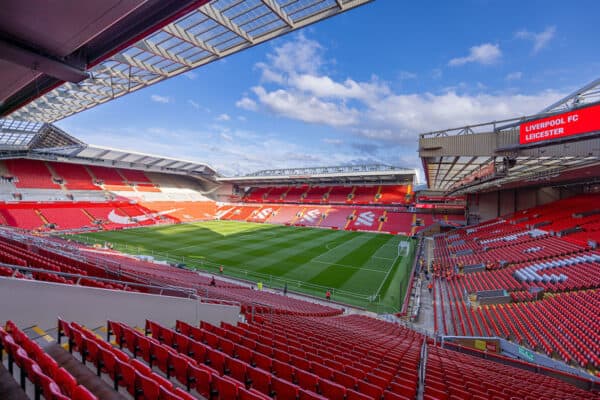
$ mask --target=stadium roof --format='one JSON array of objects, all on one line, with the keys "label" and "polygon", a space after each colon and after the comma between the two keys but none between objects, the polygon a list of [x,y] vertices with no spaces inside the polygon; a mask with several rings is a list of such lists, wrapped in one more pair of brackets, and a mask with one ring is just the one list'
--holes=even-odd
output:
[{"label": "stadium roof", "polygon": [[7,0],[2,3],[0,42],[0,116],[10,115],[11,119],[45,122],[52,122],[222,58],[276,37],[372,1],[368,0],[169,0],[152,1],[132,0],[123,1],[111,0],[49,3],[37,0]]},{"label": "stadium roof", "polygon": [[394,183],[410,181],[412,183],[416,176],[416,171],[413,169],[384,165],[351,165],[349,166],[317,167],[303,168],[295,168],[264,170],[255,172],[245,176],[229,177],[218,177],[219,182],[226,182],[243,185],[280,184],[309,184],[326,183],[330,184],[339,183]]},{"label": "stadium roof", "polygon": [[[544,185],[550,183],[556,184],[562,181],[589,180],[595,177],[583,172],[598,171],[597,167],[600,163],[600,130],[558,139],[534,142],[527,144],[520,143],[520,126],[524,123],[570,111],[582,110],[600,105],[600,79],[594,81],[546,108],[536,115],[420,134],[419,151],[429,188],[442,191],[448,194],[462,194],[521,186]],[[573,174],[576,169],[583,173]]]},{"label": "stadium roof", "polygon": [[207,164],[154,155],[87,144],[75,138],[52,124],[29,123],[0,119],[0,158],[27,158],[97,165],[185,175],[214,179],[217,174],[215,170]]}]

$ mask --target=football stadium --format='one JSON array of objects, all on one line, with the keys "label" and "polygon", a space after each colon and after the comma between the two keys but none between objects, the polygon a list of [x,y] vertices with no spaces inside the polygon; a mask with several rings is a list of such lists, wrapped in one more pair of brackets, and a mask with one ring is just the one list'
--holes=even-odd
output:
[{"label": "football stadium", "polygon": [[[222,59],[328,19],[333,25],[349,14],[358,15],[382,0],[199,0],[51,2],[9,0],[0,11],[0,399],[150,399],[402,400],[465,399],[600,399],[600,79],[594,80],[548,104],[536,113],[466,125],[459,120],[441,130],[416,132],[419,168],[371,162],[274,168],[265,159],[263,168],[228,175],[204,161],[149,153],[143,141],[131,141],[139,152],[88,143],[59,121],[117,101],[126,102],[138,91],[193,71],[224,70],[240,58]],[[474,61],[479,53],[450,61],[450,67]],[[519,32],[515,38],[542,40],[529,32]]]}]

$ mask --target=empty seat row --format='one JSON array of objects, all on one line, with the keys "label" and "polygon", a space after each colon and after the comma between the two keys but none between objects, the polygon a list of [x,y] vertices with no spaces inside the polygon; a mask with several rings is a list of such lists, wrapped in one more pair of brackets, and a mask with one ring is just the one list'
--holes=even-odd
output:
[{"label": "empty seat row", "polygon": [[46,400],[93,400],[97,398],[83,386],[79,385],[73,376],[63,368],[58,366],[57,362],[44,351],[36,342],[32,340],[11,321],[7,321],[5,329],[0,328],[0,359],[4,349],[8,355],[8,365],[9,373],[13,374],[15,364],[20,369],[20,385],[24,391],[26,387],[26,378],[35,386],[35,398],[38,400],[42,394]]}]

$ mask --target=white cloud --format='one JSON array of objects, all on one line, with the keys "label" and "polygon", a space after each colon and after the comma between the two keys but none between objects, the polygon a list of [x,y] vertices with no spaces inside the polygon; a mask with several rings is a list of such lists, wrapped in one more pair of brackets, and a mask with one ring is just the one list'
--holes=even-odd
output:
[{"label": "white cloud", "polygon": [[236,106],[243,109],[251,111],[256,111],[258,108],[257,103],[253,100],[247,97],[243,97],[243,98],[236,102]]},{"label": "white cloud", "polygon": [[545,48],[554,37],[556,33],[556,26],[548,26],[544,31],[537,33],[525,30],[521,30],[515,34],[516,38],[532,41],[534,46],[533,51],[534,54]]},{"label": "white cloud", "polygon": [[518,71],[517,72],[513,72],[506,75],[505,80],[509,81],[520,80],[522,77],[522,72]]},{"label": "white cloud", "polygon": [[478,46],[471,47],[468,55],[464,57],[460,57],[451,59],[448,64],[450,66],[460,66],[468,63],[473,62],[479,63],[484,65],[488,65],[496,63],[501,57],[503,55],[498,44],[485,43]]},{"label": "white cloud", "polygon": [[188,104],[192,105],[191,106],[197,110],[201,109],[200,108],[200,104],[196,102],[195,101],[190,99],[189,101],[188,99]]},{"label": "white cloud", "polygon": [[363,82],[359,83],[351,79],[347,79],[341,83],[333,81],[329,76],[319,76],[305,74],[297,76],[290,77],[289,84],[300,91],[309,92],[319,97],[329,98],[352,99],[358,99],[367,101],[375,98],[383,94],[389,93],[389,88],[384,84],[378,82],[375,78],[370,82]]},{"label": "white cloud", "polygon": [[244,122],[248,119],[244,116],[237,116],[237,119],[242,122]]},{"label": "white cloud", "polygon": [[326,138],[322,139],[323,144],[324,143],[334,145],[340,145],[344,143],[344,141],[340,139],[330,138]]},{"label": "white cloud", "polygon": [[[462,83],[455,87],[436,92],[416,93],[397,93],[390,85],[376,77],[366,80],[359,80],[348,77],[341,79],[327,72],[331,62],[324,60],[322,47],[301,36],[275,49],[258,68],[262,73],[260,78],[263,83],[254,87],[236,103],[237,107],[254,112],[268,112],[281,117],[308,123],[336,128],[338,133],[353,136],[356,141],[338,135],[322,138],[321,143],[335,146],[344,145],[344,151],[336,152],[336,158],[330,159],[326,150],[331,146],[323,146],[324,154],[320,153],[315,158],[304,148],[290,148],[288,158],[284,157],[276,166],[283,167],[294,164],[292,158],[302,165],[324,162],[328,164],[360,162],[382,162],[419,169],[419,161],[416,154],[418,134],[429,131],[475,124],[535,113],[564,94],[554,91],[545,91],[531,94],[493,93],[480,82]],[[473,48],[466,62],[493,63],[501,58],[500,46],[485,44]],[[313,65],[307,65],[302,59],[297,66],[290,62],[296,49],[300,55],[313,54],[317,62]],[[432,77],[440,79],[442,75],[442,70],[433,70]],[[322,151],[312,147],[311,152]],[[276,162],[271,156],[269,162]],[[258,155],[263,150],[256,149]]]},{"label": "white cloud", "polygon": [[310,123],[316,123],[325,124],[333,126],[347,126],[357,123],[358,111],[347,107],[345,105],[334,102],[322,100],[318,97],[283,89],[280,89],[269,92],[263,87],[259,86],[252,89],[258,98],[259,102],[269,110],[276,114]]},{"label": "white cloud", "polygon": [[221,138],[227,141],[232,141],[233,139],[233,137],[231,135],[224,132],[221,132],[220,135]]},{"label": "white cloud", "polygon": [[230,121],[231,119],[231,118],[228,114],[224,113],[216,117],[216,120],[219,121]]},{"label": "white cloud", "polygon": [[[376,103],[370,105],[370,110],[366,113],[371,119],[370,123],[371,129],[378,126],[388,130],[390,140],[401,141],[407,138],[416,140],[416,134],[428,131],[455,127],[531,114],[536,112],[552,102],[560,98],[563,94],[551,91],[530,95],[514,94],[479,94],[475,95],[461,94],[452,91],[442,94],[435,94],[429,93],[405,95],[394,95],[381,99]],[[373,131],[366,131],[363,135],[373,137]]]},{"label": "white cloud", "polygon": [[158,95],[156,94],[154,94],[150,97],[152,101],[159,103],[165,104],[173,102],[173,100],[171,97]]},{"label": "white cloud", "polygon": [[191,80],[195,80],[198,76],[198,74],[192,70],[186,72],[182,75]]}]

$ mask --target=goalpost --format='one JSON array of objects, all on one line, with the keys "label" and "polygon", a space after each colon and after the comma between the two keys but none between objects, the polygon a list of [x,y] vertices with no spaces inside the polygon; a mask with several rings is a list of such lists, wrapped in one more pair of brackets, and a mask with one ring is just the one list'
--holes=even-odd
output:
[{"label": "goalpost", "polygon": [[407,241],[400,241],[398,245],[398,256],[404,255],[405,256],[409,254],[410,250],[410,243]]}]

